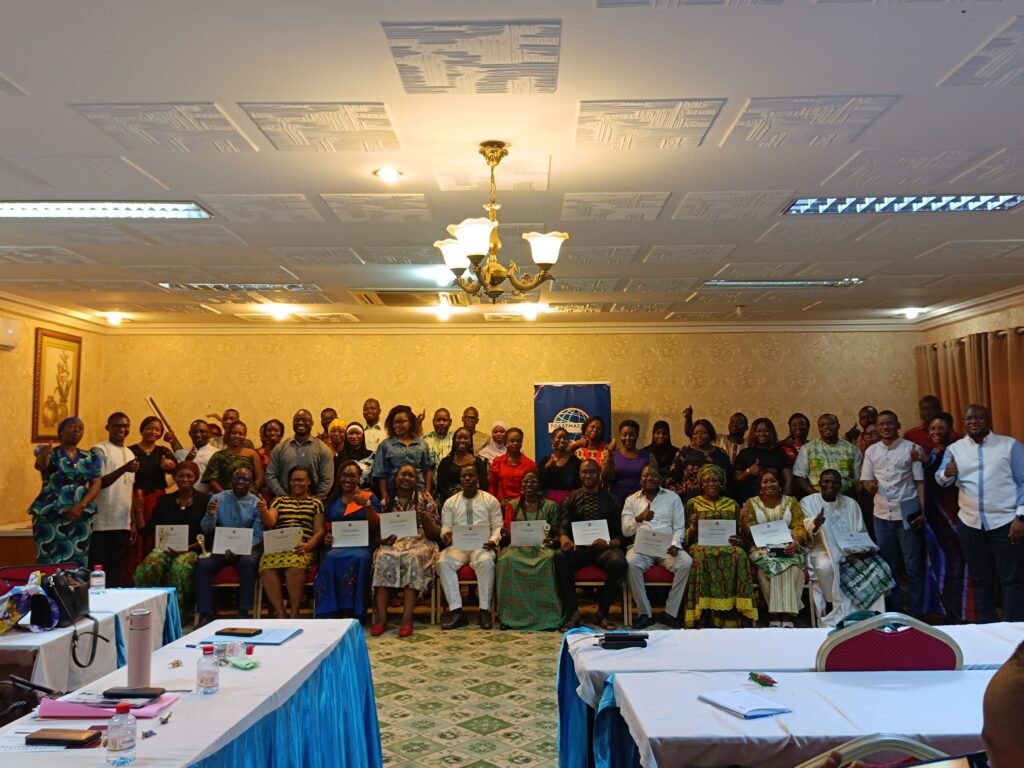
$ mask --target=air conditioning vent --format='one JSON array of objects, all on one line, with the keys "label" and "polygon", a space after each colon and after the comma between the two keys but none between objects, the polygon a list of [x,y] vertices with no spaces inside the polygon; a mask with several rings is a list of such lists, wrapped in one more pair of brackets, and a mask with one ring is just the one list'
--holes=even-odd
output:
[{"label": "air conditioning vent", "polygon": [[314,284],[294,283],[178,283],[162,282],[158,284],[163,288],[173,291],[200,291],[208,293],[231,293],[254,292],[266,293],[287,292],[320,292],[320,287]]},{"label": "air conditioning vent", "polygon": [[523,322],[525,319],[523,315],[519,313],[484,313],[484,319],[488,322],[504,323],[519,322]]},{"label": "air conditioning vent", "polygon": [[467,295],[460,291],[456,292],[438,291],[419,291],[415,290],[405,291],[365,289],[348,291],[357,303],[363,306],[381,306],[402,308],[413,307],[431,307],[446,303],[450,307],[468,307]]}]

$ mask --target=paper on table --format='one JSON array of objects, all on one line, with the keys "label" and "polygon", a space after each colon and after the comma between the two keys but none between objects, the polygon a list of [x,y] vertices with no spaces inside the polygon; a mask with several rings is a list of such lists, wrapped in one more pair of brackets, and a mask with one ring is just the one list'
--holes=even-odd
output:
[{"label": "paper on table", "polygon": [[225,554],[228,550],[237,555],[249,555],[252,549],[253,539],[253,532],[251,528],[239,528],[219,526],[215,530],[214,542],[212,550],[212,554]]},{"label": "paper on table", "polygon": [[528,521],[513,521],[511,524],[511,546],[517,547],[522,546],[542,546],[545,538],[547,523],[541,520],[532,520]]},{"label": "paper on table", "polygon": [[343,520],[332,522],[331,529],[333,539],[331,548],[346,547],[364,547],[369,545],[369,539],[368,520],[355,520],[351,521]]},{"label": "paper on table", "polygon": [[638,526],[634,541],[633,549],[636,553],[662,559],[667,556],[669,547],[672,546],[672,532],[655,532],[647,526]]},{"label": "paper on table", "polygon": [[753,719],[791,712],[789,708],[779,705],[774,701],[741,688],[736,688],[705,693],[698,696],[698,700],[716,707],[744,719]]},{"label": "paper on table", "polygon": [[185,552],[188,548],[188,537],[189,529],[187,525],[157,525],[155,528],[155,540],[156,544],[155,549],[159,551],[163,551],[169,549],[179,552]]},{"label": "paper on table", "polygon": [[793,542],[791,531],[785,520],[777,520],[751,526],[750,531],[756,546],[760,548],[777,547],[785,546]]},{"label": "paper on table", "polygon": [[596,540],[601,539],[607,542],[611,539],[606,519],[599,520],[589,520],[572,522],[573,541],[578,546],[589,546]]},{"label": "paper on table", "polygon": [[263,550],[265,554],[285,552],[292,552],[296,546],[301,542],[302,534],[302,529],[297,527],[285,527],[287,528],[275,529],[264,532],[263,541]]},{"label": "paper on table", "polygon": [[484,543],[491,537],[491,530],[488,524],[476,524],[471,526],[467,525],[460,526],[458,525],[452,527],[452,544],[453,548],[465,552],[469,552],[483,548]]},{"label": "paper on table", "polygon": [[386,539],[393,535],[397,538],[413,537],[417,535],[417,524],[415,510],[387,512],[380,514],[380,534],[382,539]]},{"label": "paper on table", "polygon": [[[68,701],[43,698],[40,702],[38,713],[40,719],[50,718],[59,719],[67,718],[74,719],[88,719],[92,718],[101,719],[113,717],[116,713],[114,708],[106,708],[74,703]],[[161,711],[180,699],[178,695],[166,693],[147,706],[136,709],[132,709],[131,714],[138,719],[148,719],[156,717]],[[80,694],[69,694],[74,697]]]},{"label": "paper on table", "polygon": [[698,546],[730,546],[729,538],[736,534],[736,520],[730,520],[712,519],[708,520],[700,519],[698,523]]}]

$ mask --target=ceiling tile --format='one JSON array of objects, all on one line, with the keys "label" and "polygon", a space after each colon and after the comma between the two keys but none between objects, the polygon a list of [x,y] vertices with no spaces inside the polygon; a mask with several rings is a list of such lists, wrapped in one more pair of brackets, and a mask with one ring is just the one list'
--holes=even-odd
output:
[{"label": "ceiling tile", "polygon": [[1024,85],[1024,16],[1018,16],[1010,19],[991,37],[941,81],[940,85],[950,86],[963,85],[993,87],[1016,86]]},{"label": "ceiling tile", "polygon": [[737,305],[749,305],[761,299],[768,294],[763,290],[702,290],[686,300],[686,306],[692,308],[709,306],[710,305],[726,307],[733,307]]},{"label": "ceiling tile", "polygon": [[197,303],[201,303],[209,305],[231,305],[254,304],[260,303],[255,295],[244,292],[234,292],[184,291],[176,294],[178,297],[191,299]]},{"label": "ceiling tile", "polygon": [[245,241],[223,226],[209,222],[189,220],[185,221],[149,221],[133,220],[130,226],[124,225],[125,229],[135,233],[153,244],[163,246],[206,246],[211,247],[228,246],[246,246]]},{"label": "ceiling tile", "polygon": [[606,192],[602,193],[565,193],[561,217],[563,221],[615,222],[620,221],[653,221],[657,219],[671,194],[667,192],[637,192],[619,193]]},{"label": "ceiling tile", "polygon": [[6,279],[0,281],[0,291],[25,292],[67,292],[74,291],[80,293],[81,287],[66,280],[60,279]]},{"label": "ceiling tile", "polygon": [[328,267],[352,265],[362,265],[366,262],[359,258],[354,250],[348,247],[283,247],[270,249],[271,253],[283,261],[294,266],[319,267]]},{"label": "ceiling tile", "polygon": [[0,73],[0,97],[5,96],[30,96],[29,92],[3,73]]},{"label": "ceiling tile", "polygon": [[599,279],[581,278],[568,278],[553,280],[550,290],[551,293],[609,293],[614,292],[619,280],[618,278],[603,278]]},{"label": "ceiling tile", "polygon": [[788,276],[797,268],[801,266],[801,262],[740,262],[726,264],[713,276],[717,279],[769,279],[784,278]]},{"label": "ceiling tile", "polygon": [[991,155],[972,167],[962,172],[951,179],[951,183],[962,184],[963,189],[970,185],[976,185],[980,187],[996,188],[1002,185],[1019,184],[1024,180],[1024,149],[1004,148]]},{"label": "ceiling tile", "polygon": [[299,224],[322,223],[324,220],[304,194],[200,194],[200,200],[225,220],[232,223]]},{"label": "ceiling tile", "polygon": [[148,281],[156,283],[165,282],[176,282],[199,283],[215,281],[211,274],[195,266],[180,264],[148,265],[118,265],[119,269],[135,273],[143,277]]},{"label": "ceiling tile", "polygon": [[981,295],[987,293],[1011,288],[1024,283],[1024,275],[1018,274],[958,274],[945,277],[928,286],[929,293],[939,296]]},{"label": "ceiling tile", "polygon": [[63,248],[38,246],[2,246],[0,250],[0,261],[6,261],[26,265],[53,264],[94,264],[95,262],[91,259]]},{"label": "ceiling tile", "polygon": [[160,292],[164,290],[154,284],[145,281],[125,279],[75,279],[74,283],[94,292],[109,292],[126,293],[149,292]]},{"label": "ceiling tile", "polygon": [[562,246],[559,257],[559,264],[579,265],[583,266],[596,265],[622,265],[634,262],[640,246]]},{"label": "ceiling tile", "polygon": [[564,313],[598,313],[603,311],[607,304],[596,302],[590,302],[588,303],[550,303],[549,308],[553,311]]},{"label": "ceiling tile", "polygon": [[670,321],[685,322],[707,322],[725,319],[729,313],[720,311],[694,311],[690,312],[686,311],[672,311],[665,319]]},{"label": "ceiling tile", "polygon": [[246,312],[244,313],[234,313],[231,317],[251,322],[272,324],[274,323],[283,322],[268,313],[262,312],[250,313]]},{"label": "ceiling tile", "polygon": [[195,303],[163,304],[152,304],[147,306],[148,310],[157,313],[185,314],[208,315],[215,315],[220,314],[218,311],[197,302]]},{"label": "ceiling tile", "polygon": [[613,313],[652,313],[665,314],[671,307],[673,302],[622,302],[613,304],[610,310]]},{"label": "ceiling tile", "polygon": [[[496,172],[496,185],[498,190],[513,191],[544,191],[549,188],[550,156],[522,154],[517,153],[514,157],[505,158]],[[458,157],[434,158],[434,176],[441,191],[462,191],[489,190],[490,170],[480,157],[460,155]]]},{"label": "ceiling tile", "polygon": [[79,306],[98,312],[147,313],[150,311],[146,306],[134,303],[118,302],[104,301],[106,302],[78,302]]},{"label": "ceiling tile", "polygon": [[938,186],[959,170],[991,154],[988,150],[932,150],[867,149],[859,150],[835,171],[823,180],[822,184],[848,189],[857,187],[927,185]]},{"label": "ceiling tile", "polygon": [[942,274],[920,274],[918,275],[883,275],[867,277],[864,285],[872,291],[881,293],[898,290],[914,290],[924,288],[942,278]]},{"label": "ceiling tile", "polygon": [[335,313],[297,313],[293,315],[293,319],[301,323],[318,325],[346,324],[359,322],[359,320],[354,314],[337,312]]},{"label": "ceiling tile", "polygon": [[243,103],[239,104],[276,149],[284,151],[308,151],[331,152],[357,151],[368,152],[399,151],[401,147],[383,102],[337,102],[333,103]]},{"label": "ceiling tile", "polygon": [[736,245],[722,244],[711,244],[707,245],[654,245],[643,259],[643,264],[658,264],[684,266],[690,268],[698,268],[716,265],[722,262],[736,249]]},{"label": "ceiling tile", "polygon": [[836,96],[759,97],[751,99],[724,142],[724,146],[752,145],[762,148],[774,148],[796,145],[819,147],[853,142],[900,98],[894,95],[869,95],[847,96]]},{"label": "ceiling tile", "polygon": [[622,291],[628,293],[689,293],[697,283],[697,279],[685,278],[631,278]]},{"label": "ceiling tile", "polygon": [[237,128],[219,106],[211,102],[195,103],[126,103],[104,104],[71,104],[71,108],[124,147],[131,149],[151,149],[158,148],[173,152],[214,151],[230,153],[255,151],[255,147]]},{"label": "ceiling tile", "polygon": [[700,146],[725,103],[725,99],[681,99],[642,100],[580,101],[576,135],[576,149],[594,147],[626,150],[631,149],[675,149]]},{"label": "ceiling tile", "polygon": [[39,156],[31,157],[6,158],[10,164],[43,181],[49,186],[64,193],[70,190],[86,190],[92,198],[108,193],[124,197],[132,195],[151,195],[168,191],[169,187],[136,163],[121,157],[91,156]]},{"label": "ceiling tile", "polygon": [[435,264],[444,263],[438,250],[432,247],[418,246],[367,246],[359,248],[357,254],[366,264],[402,265]]},{"label": "ceiling tile", "polygon": [[794,277],[825,280],[834,279],[842,279],[848,277],[864,277],[880,270],[892,263],[888,261],[829,261],[809,264],[795,273]]},{"label": "ceiling tile", "polygon": [[382,23],[402,83],[407,93],[424,94],[533,94],[554,93],[557,87],[562,23],[556,20],[537,21],[495,21],[458,23],[442,22],[426,23],[420,22]]},{"label": "ceiling tile", "polygon": [[45,237],[48,242],[58,243],[62,245],[79,246],[144,246],[149,244],[139,234],[121,225],[112,222],[56,221],[43,223],[36,221],[26,224],[31,232],[37,233],[37,237]]},{"label": "ceiling tile", "polygon": [[673,216],[673,220],[752,220],[769,218],[781,212],[796,195],[795,190],[751,190],[749,191],[687,192]]},{"label": "ceiling tile", "polygon": [[857,242],[886,242],[896,240],[938,240],[945,239],[961,225],[978,221],[976,217],[984,215],[979,213],[965,213],[951,214],[923,213],[921,214],[909,214],[887,219],[866,230],[856,237]]},{"label": "ceiling tile", "polygon": [[280,292],[264,293],[260,294],[274,303],[285,304],[294,304],[301,305],[305,304],[312,305],[333,304],[335,302],[323,293],[315,292],[305,292],[293,291],[291,292]]},{"label": "ceiling tile", "polygon": [[[280,265],[252,264],[233,264],[231,265],[204,265],[204,269],[209,272],[217,278],[214,282],[243,283],[292,283],[300,281],[298,276]],[[203,282],[181,280],[178,282]]]},{"label": "ceiling tile", "polygon": [[869,228],[877,226],[877,220],[864,220],[856,218],[828,217],[817,216],[807,218],[789,217],[775,223],[756,240],[756,242],[771,243],[821,243],[848,240]]},{"label": "ceiling tile", "polygon": [[424,194],[320,194],[321,198],[331,209],[340,222],[347,223],[408,223],[431,222],[432,218]]},{"label": "ceiling tile", "polygon": [[1005,256],[1024,249],[1024,240],[963,240],[959,241],[948,241],[925,251],[913,257],[918,260],[939,262],[946,261],[958,264],[969,264],[977,260],[993,259]]}]

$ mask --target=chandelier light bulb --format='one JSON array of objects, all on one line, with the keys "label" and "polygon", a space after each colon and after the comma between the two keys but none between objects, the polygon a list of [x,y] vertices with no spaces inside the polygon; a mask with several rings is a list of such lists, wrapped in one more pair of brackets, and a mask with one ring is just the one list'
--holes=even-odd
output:
[{"label": "chandelier light bulb", "polygon": [[531,249],[531,253],[534,263],[547,268],[557,263],[559,252],[563,242],[569,238],[568,233],[552,231],[547,233],[530,232],[522,234],[522,238],[528,242]]},{"label": "chandelier light bulb", "polygon": [[466,256],[482,256],[487,254],[490,248],[490,240],[492,231],[498,226],[498,222],[484,218],[464,219],[459,225],[451,225],[446,229],[457,240]]},{"label": "chandelier light bulb", "polygon": [[445,239],[447,240],[435,241],[432,245],[441,251],[446,267],[452,271],[468,269],[470,265],[470,261],[461,243],[455,239]]}]

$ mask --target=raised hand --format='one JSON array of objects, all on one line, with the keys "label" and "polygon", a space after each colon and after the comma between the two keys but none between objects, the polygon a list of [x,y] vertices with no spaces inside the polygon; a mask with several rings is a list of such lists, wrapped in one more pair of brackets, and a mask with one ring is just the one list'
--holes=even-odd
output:
[{"label": "raised hand", "polygon": [[135,458],[125,464],[126,470],[128,472],[134,473],[139,471],[140,467],[140,463],[138,459],[139,458]]},{"label": "raised hand", "polygon": [[759,459],[755,459],[754,463],[750,466],[747,470],[748,475],[755,477],[759,477],[761,473],[762,469],[759,463]]},{"label": "raised hand", "polygon": [[693,405],[689,405],[683,410],[682,415],[687,419],[692,418],[693,410]]},{"label": "raised hand", "polygon": [[211,516],[215,516],[217,514],[217,510],[219,506],[219,499],[214,498],[210,502],[208,506],[207,514]]},{"label": "raised hand", "polygon": [[928,460],[919,445],[913,444],[911,451],[911,458],[913,462],[924,463]]},{"label": "raised hand", "polygon": [[947,478],[952,477],[958,474],[958,468],[956,462],[955,457],[951,454],[948,462],[944,471],[944,474]]}]

